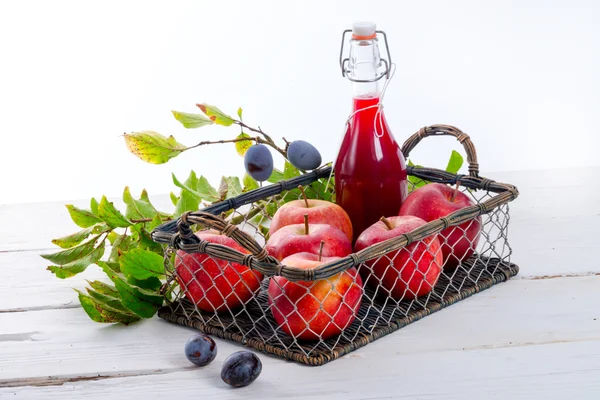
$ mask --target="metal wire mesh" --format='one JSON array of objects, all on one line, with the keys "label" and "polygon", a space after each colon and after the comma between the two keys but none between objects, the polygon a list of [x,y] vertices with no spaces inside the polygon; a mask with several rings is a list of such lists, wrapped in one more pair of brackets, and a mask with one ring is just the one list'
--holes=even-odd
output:
[{"label": "metal wire mesh", "polygon": [[[504,203],[486,214],[379,257],[323,280],[291,282],[280,276],[265,277],[245,266],[198,253],[190,254],[167,247],[165,259],[169,273],[179,283],[167,305],[159,314],[163,317],[285,357],[310,364],[320,364],[336,358],[394,330],[516,273],[516,266],[510,264],[511,249],[508,242],[509,206]],[[269,222],[276,208],[289,201],[300,199],[301,192],[295,188],[225,213],[223,217],[254,237],[263,246],[268,238]],[[324,188],[326,180],[322,179],[305,187],[307,197],[334,200],[335,196],[331,187]],[[230,246],[248,255],[247,250],[217,232],[201,231],[202,239]],[[478,205],[494,195],[487,190],[460,189]],[[297,266],[313,266],[319,263],[316,255],[309,260],[295,261]],[[465,255],[459,260],[452,260],[452,253]],[[474,226],[479,233],[474,238],[469,229]],[[414,190],[414,181],[409,189]]]}]

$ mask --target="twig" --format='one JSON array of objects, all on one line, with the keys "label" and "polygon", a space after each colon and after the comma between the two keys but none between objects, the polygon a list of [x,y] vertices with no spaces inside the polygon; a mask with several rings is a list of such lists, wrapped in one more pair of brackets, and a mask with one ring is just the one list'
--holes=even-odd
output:
[{"label": "twig", "polygon": [[202,141],[195,145],[187,147],[186,150],[187,150],[205,145],[214,144],[218,144],[233,143],[245,141],[254,141],[259,143],[268,144],[270,145],[270,143],[258,137],[250,137],[246,138],[238,138],[229,140],[207,141]]},{"label": "twig", "polygon": [[262,138],[260,143],[266,144],[270,146],[280,153],[283,157],[287,159],[287,154],[285,150],[280,148],[269,135],[264,132],[260,127],[256,128],[251,127],[247,125],[243,122],[238,120],[234,120],[234,123],[250,131],[261,134],[265,140],[263,143]]},{"label": "twig", "polygon": [[255,216],[261,212],[262,210],[263,212],[263,207],[255,205],[255,208],[252,209],[245,214],[239,215],[231,219],[230,223],[234,225],[237,225],[245,220],[249,219]]},{"label": "twig", "polygon": [[273,139],[260,128],[260,125],[258,128],[254,128],[247,125],[241,121],[237,120],[234,120],[234,122],[242,127],[254,132],[259,133],[263,136],[266,140],[274,143]]}]

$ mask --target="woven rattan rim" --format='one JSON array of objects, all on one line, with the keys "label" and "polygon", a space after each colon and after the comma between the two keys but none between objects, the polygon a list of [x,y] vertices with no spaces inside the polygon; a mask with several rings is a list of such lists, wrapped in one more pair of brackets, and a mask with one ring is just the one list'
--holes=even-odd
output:
[{"label": "woven rattan rim", "polygon": [[[200,211],[184,213],[179,219],[161,225],[152,232],[152,239],[156,242],[166,244],[189,253],[201,252],[231,262],[242,264],[267,276],[282,276],[291,281],[311,281],[325,279],[365,262],[401,248],[411,243],[440,232],[450,226],[456,226],[490,212],[496,208],[517,198],[519,192],[515,186],[480,177],[475,149],[468,135],[453,127],[445,125],[435,125],[421,129],[406,140],[401,149],[406,157],[425,136],[454,136],[464,146],[469,164],[469,176],[449,173],[438,169],[409,167],[407,174],[433,182],[459,185],[470,189],[483,190],[497,194],[488,200],[473,206],[464,208],[439,219],[430,222],[406,234],[378,243],[356,253],[309,270],[280,264],[278,260],[269,256],[256,240],[249,234],[228,223],[218,216],[221,213],[294,188],[300,185],[307,185],[332,174],[332,168],[327,166],[295,178],[257,189],[212,205]],[[201,225],[224,233],[250,252],[250,256],[226,246],[201,241],[192,231],[191,225]]]}]

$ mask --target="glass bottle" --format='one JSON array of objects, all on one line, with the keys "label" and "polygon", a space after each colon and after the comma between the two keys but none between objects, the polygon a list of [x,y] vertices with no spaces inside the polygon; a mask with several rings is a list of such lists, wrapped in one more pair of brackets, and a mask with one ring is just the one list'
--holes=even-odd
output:
[{"label": "glass bottle", "polygon": [[[355,23],[352,30],[344,31],[340,61],[343,75],[353,82],[353,92],[352,113],[347,123],[347,127],[334,167],[335,177],[336,201],[349,215],[353,225],[354,242],[362,231],[383,217],[398,215],[400,207],[408,194],[406,164],[400,148],[390,130],[380,103],[380,98],[385,81],[390,78],[391,60],[384,31],[376,31],[375,23]],[[348,32],[353,32],[349,43],[349,57],[342,60],[344,40]],[[383,35],[387,52],[387,60],[380,57],[378,35]]]}]

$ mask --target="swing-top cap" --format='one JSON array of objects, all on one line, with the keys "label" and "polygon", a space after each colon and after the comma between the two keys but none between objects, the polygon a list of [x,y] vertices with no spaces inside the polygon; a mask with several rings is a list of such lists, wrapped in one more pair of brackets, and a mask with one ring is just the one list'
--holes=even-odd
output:
[{"label": "swing-top cap", "polygon": [[354,22],[352,29],[352,39],[359,40],[363,40],[374,39],[376,36],[376,25],[374,22],[363,21],[359,22]]}]

